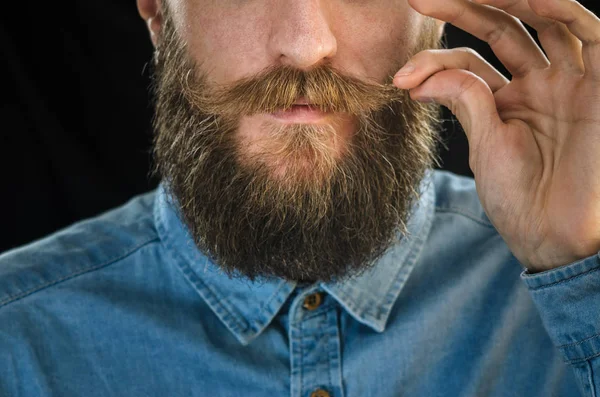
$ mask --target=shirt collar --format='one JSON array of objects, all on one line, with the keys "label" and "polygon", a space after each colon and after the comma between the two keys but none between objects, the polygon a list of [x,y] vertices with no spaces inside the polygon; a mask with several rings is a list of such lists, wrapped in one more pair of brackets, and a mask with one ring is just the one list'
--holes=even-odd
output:
[{"label": "shirt collar", "polygon": [[[187,228],[180,220],[175,203],[161,183],[157,191],[154,209],[154,214],[157,230],[165,249],[188,281],[225,325],[243,345],[247,345],[265,329],[277,314],[298,284],[281,280],[263,280],[252,282],[246,279],[230,278],[197,249]],[[434,210],[434,190],[431,171],[422,181],[420,199],[416,202],[407,225],[408,235],[393,246],[369,269],[357,276],[342,282],[321,283],[320,287],[333,297],[353,318],[379,332],[383,332],[392,308],[416,263],[431,228]]]}]

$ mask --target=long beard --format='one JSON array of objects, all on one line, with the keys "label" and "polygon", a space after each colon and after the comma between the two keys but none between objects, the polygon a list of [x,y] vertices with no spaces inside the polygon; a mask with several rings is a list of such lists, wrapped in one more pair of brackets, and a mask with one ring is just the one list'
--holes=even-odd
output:
[{"label": "long beard", "polygon": [[[220,91],[209,87],[175,32],[172,22],[167,14],[156,56],[155,83],[156,112],[155,119],[155,162],[167,188],[178,203],[180,214],[200,250],[226,271],[229,276],[279,278],[290,280],[339,280],[356,275],[367,269],[393,244],[406,233],[406,222],[418,194],[420,181],[435,159],[436,135],[432,126],[436,121],[437,107],[411,102],[406,91],[391,90],[389,85],[366,84],[342,77],[329,69],[320,69],[315,73],[279,69]],[[251,155],[237,133],[240,114],[267,112],[290,105],[300,95],[308,95],[325,109],[348,112],[356,116],[357,130],[341,155],[334,156],[326,143],[335,138],[335,128],[300,125],[283,128],[272,128],[263,150]],[[360,100],[351,101],[342,94],[349,89],[361,91]],[[438,46],[433,34],[419,45],[424,48]],[[267,92],[254,82],[270,80],[261,87],[280,87]],[[332,89],[339,93],[337,99],[332,99]],[[275,172],[284,163],[284,174]]]}]

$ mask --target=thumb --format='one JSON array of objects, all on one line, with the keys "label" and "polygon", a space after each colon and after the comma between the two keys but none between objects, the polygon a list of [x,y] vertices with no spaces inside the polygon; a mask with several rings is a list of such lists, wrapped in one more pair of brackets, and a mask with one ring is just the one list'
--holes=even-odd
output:
[{"label": "thumb", "polygon": [[503,123],[498,113],[494,96],[491,90],[484,80],[470,71],[458,69],[439,71],[420,85],[410,91],[411,98],[418,101],[433,101],[447,107],[458,119],[466,133],[471,149],[477,148],[484,135],[493,131]]}]

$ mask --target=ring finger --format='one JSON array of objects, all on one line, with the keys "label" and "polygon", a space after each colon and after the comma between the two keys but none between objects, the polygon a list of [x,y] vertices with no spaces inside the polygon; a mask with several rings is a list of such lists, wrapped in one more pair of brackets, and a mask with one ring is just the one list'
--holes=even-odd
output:
[{"label": "ring finger", "polygon": [[577,73],[584,73],[584,67],[581,52],[581,43],[574,35],[570,33],[566,26],[562,23],[538,16],[531,8],[526,0],[475,0],[473,1],[500,9],[511,15],[516,17],[530,26],[538,32],[538,37],[552,65],[557,66],[562,69],[572,70]]},{"label": "ring finger", "polygon": [[420,13],[450,23],[488,43],[498,58],[514,77],[521,77],[527,74],[533,69],[546,69],[550,64],[545,55],[519,20],[503,11],[498,9],[464,0],[408,0],[411,6]]}]

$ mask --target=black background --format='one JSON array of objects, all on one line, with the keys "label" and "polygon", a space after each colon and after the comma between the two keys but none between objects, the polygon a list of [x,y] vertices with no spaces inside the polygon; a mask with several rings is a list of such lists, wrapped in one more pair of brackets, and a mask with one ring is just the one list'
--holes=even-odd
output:
[{"label": "black background", "polygon": [[[144,23],[138,16],[134,0],[77,1],[65,0],[48,2],[11,2],[0,13],[0,173],[1,179],[0,252],[38,238],[82,218],[86,218],[123,203],[129,198],[156,186],[157,180],[149,178],[152,107],[149,102],[149,75],[146,65],[151,59],[152,49]],[[456,121],[446,112],[442,134],[449,150],[442,149],[443,168],[469,176],[467,139]],[[487,46],[467,34],[449,26],[445,38],[449,47],[468,46],[476,49],[498,68],[505,73]],[[600,5],[595,1],[581,2],[598,13]]]}]

